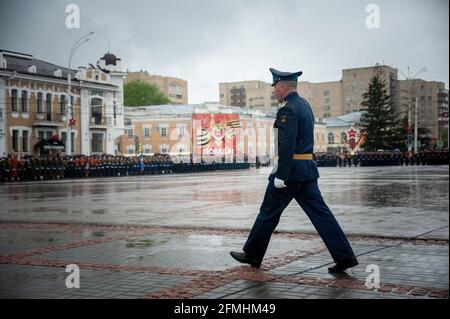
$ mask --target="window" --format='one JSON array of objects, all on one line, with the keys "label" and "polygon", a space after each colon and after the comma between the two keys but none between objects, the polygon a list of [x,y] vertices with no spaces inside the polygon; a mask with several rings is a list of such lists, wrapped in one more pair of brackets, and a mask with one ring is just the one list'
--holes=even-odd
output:
[{"label": "window", "polygon": [[60,98],[60,113],[61,115],[65,115],[66,111],[66,99],[65,95],[61,95]]},{"label": "window", "polygon": [[151,151],[149,147],[150,146],[146,146],[144,149],[144,153],[149,154],[151,153]]},{"label": "window", "polygon": [[114,101],[113,104],[113,115],[114,119],[116,119],[117,113],[117,108],[116,101]]},{"label": "window", "polygon": [[3,119],[3,108],[0,108],[0,121],[4,120]]},{"label": "window", "polygon": [[98,153],[102,153],[103,151],[103,134],[101,133],[92,133],[92,152]]},{"label": "window", "polygon": [[43,96],[42,92],[38,92],[37,94],[36,101],[37,109],[37,113],[42,113],[43,97]]},{"label": "window", "polygon": [[326,103],[330,103],[330,98],[325,98],[324,102]]},{"label": "window", "polygon": [[45,138],[45,132],[43,131],[38,131],[38,140],[44,140]]},{"label": "window", "polygon": [[91,109],[91,115],[94,120],[94,123],[98,125],[103,124],[102,121],[102,100],[98,98],[92,98],[91,103],[92,108]]},{"label": "window", "polygon": [[163,154],[167,154],[168,152],[168,146],[166,145],[161,145],[160,148],[161,153]]},{"label": "window", "polygon": [[133,129],[128,129],[127,131],[128,137],[133,137]]},{"label": "window", "polygon": [[13,130],[12,133],[12,147],[14,152],[18,152],[19,151],[18,147],[19,139],[19,131],[17,130]]},{"label": "window", "polygon": [[133,147],[129,147],[128,150],[128,154],[134,154],[134,152],[135,152]]},{"label": "window", "polygon": [[27,91],[22,91],[21,96],[21,104],[22,112],[28,113],[28,96]]},{"label": "window", "polygon": [[29,152],[28,147],[28,132],[29,131],[26,130],[22,131],[22,151],[25,152]]},{"label": "window", "polygon": [[179,138],[183,138],[184,136],[185,129],[186,128],[182,127],[177,128],[179,129]]},{"label": "window", "polygon": [[334,135],[333,133],[329,133],[328,136],[328,144],[334,144]]},{"label": "window", "polygon": [[13,89],[11,92],[11,107],[13,112],[17,112],[18,111],[17,98],[17,90]]},{"label": "window", "polygon": [[67,142],[67,133],[65,132],[61,132],[61,140],[64,144],[65,146]]},{"label": "window", "polygon": [[46,134],[46,139],[50,139],[52,136],[52,131],[47,131]]},{"label": "window", "polygon": [[167,135],[167,128],[166,127],[162,127],[161,130],[161,137],[166,137]]},{"label": "window", "polygon": [[47,93],[46,98],[46,109],[47,117],[47,121],[51,121],[51,116],[52,112],[51,103],[52,95],[49,93]]},{"label": "window", "polygon": [[71,132],[71,152],[74,153],[75,151],[75,132]]},{"label": "window", "polygon": [[323,96],[329,96],[330,95],[330,91],[329,90],[325,90],[324,92],[323,90]]},{"label": "window", "polygon": [[150,129],[148,128],[144,128],[144,135],[145,137],[149,137],[150,135]]}]

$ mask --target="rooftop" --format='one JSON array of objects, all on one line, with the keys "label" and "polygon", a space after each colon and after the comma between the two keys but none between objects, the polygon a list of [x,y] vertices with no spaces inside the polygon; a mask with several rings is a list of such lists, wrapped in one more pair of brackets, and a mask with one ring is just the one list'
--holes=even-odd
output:
[{"label": "rooftop", "polygon": [[325,123],[326,123],[327,127],[340,127],[354,125],[358,123],[359,123],[361,116],[362,112],[350,112],[352,113],[347,113],[343,115],[335,117],[328,117],[324,119]]}]

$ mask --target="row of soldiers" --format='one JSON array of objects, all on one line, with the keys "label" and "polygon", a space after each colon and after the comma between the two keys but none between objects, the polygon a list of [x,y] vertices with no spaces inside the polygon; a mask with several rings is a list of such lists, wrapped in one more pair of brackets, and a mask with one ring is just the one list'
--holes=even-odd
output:
[{"label": "row of soldiers", "polygon": [[449,165],[449,155],[448,151],[422,151],[417,153],[401,152],[359,152],[356,154],[342,153],[338,155],[332,154],[315,154],[315,159],[317,162],[319,167],[349,167],[386,166],[397,166],[420,165]]},{"label": "row of soldiers", "polygon": [[158,154],[153,156],[146,156],[142,158],[136,157],[112,156],[108,155],[102,156],[85,156],[63,157],[59,156],[45,157],[30,157],[26,156],[18,159],[13,156],[6,158],[0,158],[0,182],[21,181],[52,180],[69,178],[105,177],[179,173],[200,172],[217,170],[246,169],[250,168],[250,163],[217,163],[213,162],[207,163],[203,162],[197,163],[185,162],[174,163],[168,155]]}]

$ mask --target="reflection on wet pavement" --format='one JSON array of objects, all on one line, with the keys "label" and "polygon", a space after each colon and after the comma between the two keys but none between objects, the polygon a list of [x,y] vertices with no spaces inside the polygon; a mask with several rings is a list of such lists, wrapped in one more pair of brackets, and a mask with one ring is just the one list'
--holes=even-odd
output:
[{"label": "reflection on wet pavement", "polygon": [[[32,183],[21,183],[0,185],[1,221],[66,222],[113,224],[130,224],[160,226],[199,226],[231,228],[250,228],[259,209],[267,182],[267,173],[256,170],[223,173],[217,172],[198,174],[112,178]],[[425,167],[417,167],[321,168],[319,181],[323,196],[347,233],[393,236],[413,236],[448,225],[448,166]],[[315,232],[309,221],[294,200],[289,206],[282,217],[278,230]],[[448,228],[427,235],[439,238],[448,238]]]}]

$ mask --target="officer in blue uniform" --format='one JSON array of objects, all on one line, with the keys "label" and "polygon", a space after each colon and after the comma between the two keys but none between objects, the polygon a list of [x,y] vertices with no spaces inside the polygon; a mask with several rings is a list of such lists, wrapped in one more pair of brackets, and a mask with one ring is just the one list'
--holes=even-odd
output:
[{"label": "officer in blue uniform", "polygon": [[278,110],[274,127],[278,129],[278,165],[276,170],[269,175],[269,181],[260,210],[242,252],[230,252],[231,256],[239,262],[246,263],[259,268],[265,254],[272,234],[279,222],[281,214],[291,201],[295,199],[305,212],[320,235],[336,264],[328,269],[330,273],[338,273],[359,264],[344,233],[330,210],[322,198],[317,181],[319,175],[316,163],[313,159],[314,133],[314,116],[309,103],[296,92],[298,78],[303,72],[289,73],[271,69],[275,94],[282,107]]}]

